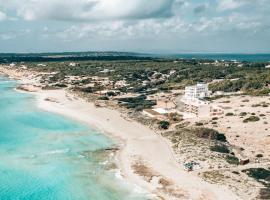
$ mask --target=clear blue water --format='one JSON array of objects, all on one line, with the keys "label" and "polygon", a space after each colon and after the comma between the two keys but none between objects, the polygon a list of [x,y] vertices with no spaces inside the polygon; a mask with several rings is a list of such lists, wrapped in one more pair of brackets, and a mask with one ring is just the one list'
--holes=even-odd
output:
[{"label": "clear blue water", "polygon": [[184,59],[193,59],[220,60],[224,60],[229,61],[234,60],[238,61],[257,62],[269,62],[270,60],[270,54],[235,54],[215,53],[185,53],[187,54],[182,53],[184,54],[179,54],[157,55],[153,55],[159,57],[172,58],[177,59],[175,58]]},{"label": "clear blue water", "polygon": [[16,92],[14,89],[16,82],[0,76],[0,200],[123,200],[138,200],[145,199],[142,194],[133,192],[131,186],[116,178],[113,172],[105,169],[102,163],[104,158],[98,152],[113,145],[113,142],[98,132],[86,126],[54,114],[41,111],[35,107],[35,99],[32,95]]}]

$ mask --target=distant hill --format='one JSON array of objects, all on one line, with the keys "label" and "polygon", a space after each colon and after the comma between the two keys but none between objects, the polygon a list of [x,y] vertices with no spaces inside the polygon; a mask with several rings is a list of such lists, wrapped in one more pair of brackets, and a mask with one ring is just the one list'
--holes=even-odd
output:
[{"label": "distant hill", "polygon": [[63,52],[59,53],[0,53],[0,63],[22,62],[40,62],[61,61],[76,61],[97,60],[110,60],[108,61],[117,60],[149,60],[153,59],[147,54],[144,54],[128,52]]}]

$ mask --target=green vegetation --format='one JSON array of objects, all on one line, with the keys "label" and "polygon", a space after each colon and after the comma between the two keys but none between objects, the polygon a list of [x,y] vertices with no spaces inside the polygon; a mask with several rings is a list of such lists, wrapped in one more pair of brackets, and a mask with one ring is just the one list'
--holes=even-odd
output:
[{"label": "green vegetation", "polygon": [[241,116],[243,117],[247,115],[247,113],[245,112],[241,112],[240,115]]},{"label": "green vegetation", "polygon": [[243,170],[241,171],[245,173],[249,176],[257,180],[263,180],[269,182],[270,182],[270,170],[269,170],[262,168],[249,168],[251,169]]},{"label": "green vegetation", "polygon": [[226,156],[226,161],[230,164],[235,165],[239,165],[239,159],[237,157],[229,155]]},{"label": "green vegetation", "polygon": [[118,100],[119,104],[120,105],[125,107],[129,109],[134,109],[138,111],[140,111],[144,109],[148,109],[153,107],[152,106],[156,105],[156,103],[155,101],[147,100],[145,95],[140,95],[142,96],[126,98],[122,98]]},{"label": "green vegetation", "polygon": [[226,113],[225,116],[234,116],[234,113]]},{"label": "green vegetation", "polygon": [[230,151],[226,145],[213,145],[215,146],[211,146],[210,149],[210,150],[221,153],[227,153],[225,154],[230,153]]},{"label": "green vegetation", "polygon": [[244,123],[253,122],[259,121],[261,119],[259,117],[255,116],[251,116],[243,120]]},{"label": "green vegetation", "polygon": [[202,126],[205,125],[201,122],[195,122],[195,125],[198,126]]},{"label": "green vegetation", "polygon": [[99,100],[108,100],[110,99],[106,96],[102,96],[97,99]]},{"label": "green vegetation", "polygon": [[194,130],[196,134],[199,138],[209,139],[210,137],[210,139],[222,142],[227,142],[226,136],[224,134],[220,133],[217,131],[213,129],[205,128],[198,128]]},{"label": "green vegetation", "polygon": [[248,176],[253,178],[265,186],[261,189],[259,195],[259,199],[270,199],[270,169],[260,168],[249,168],[251,169],[242,170],[242,172],[246,173]]},{"label": "green vegetation", "polygon": [[[234,92],[241,91],[247,94],[256,95],[268,95],[270,91],[267,84],[270,84],[270,70],[265,69],[265,63],[243,63],[243,67],[238,67],[234,62],[220,63],[220,66],[216,66],[212,64],[214,61],[190,60],[178,60],[178,62],[172,62],[175,60],[163,59],[149,59],[133,57],[118,58],[114,60],[101,57],[92,60],[85,58],[85,61],[78,61],[77,67],[69,66],[70,61],[58,62],[49,62],[43,63],[47,66],[38,66],[37,63],[27,63],[27,66],[32,69],[45,72],[57,72],[54,76],[50,78],[50,82],[58,82],[63,81],[66,76],[79,76],[83,77],[92,76],[109,77],[110,81],[126,80],[129,85],[130,86],[122,88],[122,90],[133,92],[138,92],[147,94],[152,92],[155,88],[155,92],[160,91],[167,91],[171,89],[182,89],[186,86],[199,82],[210,82],[216,79],[224,79],[221,82],[210,84],[210,90],[214,91]],[[74,86],[87,83],[78,81]],[[103,72],[105,68],[107,72]]]},{"label": "green vegetation", "polygon": [[169,128],[170,124],[168,121],[161,121],[158,123],[160,128],[163,129],[167,130]]}]

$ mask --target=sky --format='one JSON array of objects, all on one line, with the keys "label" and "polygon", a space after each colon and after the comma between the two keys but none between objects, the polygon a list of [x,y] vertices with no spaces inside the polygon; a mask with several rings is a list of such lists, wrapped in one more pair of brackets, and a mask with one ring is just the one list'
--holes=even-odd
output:
[{"label": "sky", "polygon": [[270,0],[0,0],[0,52],[53,52],[76,51],[123,51],[153,53],[192,53],[196,52],[205,53],[270,53]]}]

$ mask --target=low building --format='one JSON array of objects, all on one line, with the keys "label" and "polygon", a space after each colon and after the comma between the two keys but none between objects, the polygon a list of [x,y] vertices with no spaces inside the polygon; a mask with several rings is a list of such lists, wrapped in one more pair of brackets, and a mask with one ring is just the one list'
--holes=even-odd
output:
[{"label": "low building", "polygon": [[46,67],[48,65],[41,63],[36,65],[39,67]]},{"label": "low building", "polygon": [[268,65],[264,67],[267,69],[270,69],[270,65]]},{"label": "low building", "polygon": [[209,117],[210,115],[210,106],[208,102],[199,99],[195,99],[193,100],[183,100],[184,106],[183,110],[184,112],[193,114],[197,116],[198,117]]},{"label": "low building", "polygon": [[74,67],[78,66],[78,63],[72,62],[68,64],[70,65],[68,66]]},{"label": "low building", "polygon": [[11,63],[9,66],[13,68],[14,67],[17,65],[15,63]]}]

